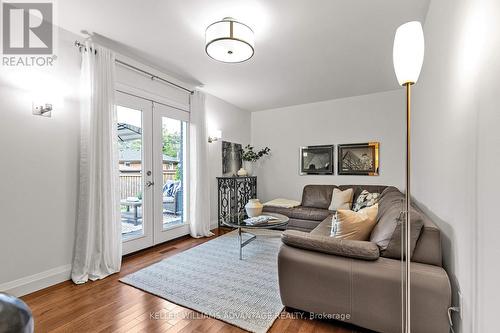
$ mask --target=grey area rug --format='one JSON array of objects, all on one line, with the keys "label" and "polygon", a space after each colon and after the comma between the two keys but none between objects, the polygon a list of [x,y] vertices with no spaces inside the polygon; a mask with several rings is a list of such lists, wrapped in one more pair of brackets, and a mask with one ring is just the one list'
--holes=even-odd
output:
[{"label": "grey area rug", "polygon": [[280,244],[281,231],[265,230],[254,230],[258,238],[243,248],[243,260],[239,260],[239,247],[236,230],[154,264],[120,279],[120,281],[163,298],[179,305],[189,308],[252,332],[260,333],[268,330],[283,309],[279,293],[277,270],[277,255]]}]

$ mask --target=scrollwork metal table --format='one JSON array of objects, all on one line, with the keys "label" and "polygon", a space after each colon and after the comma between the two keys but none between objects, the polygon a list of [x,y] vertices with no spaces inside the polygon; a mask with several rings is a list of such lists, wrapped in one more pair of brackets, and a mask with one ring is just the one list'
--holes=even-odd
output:
[{"label": "scrollwork metal table", "polygon": [[222,222],[231,216],[236,216],[236,214],[245,214],[245,206],[249,200],[257,197],[257,176],[251,176],[239,177],[233,176],[235,177],[217,177],[218,187],[218,221],[219,227],[223,226]]}]

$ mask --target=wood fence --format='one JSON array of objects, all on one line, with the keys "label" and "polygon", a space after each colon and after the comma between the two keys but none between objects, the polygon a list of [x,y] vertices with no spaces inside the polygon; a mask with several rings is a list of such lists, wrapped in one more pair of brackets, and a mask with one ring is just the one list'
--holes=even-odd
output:
[{"label": "wood fence", "polygon": [[[125,199],[128,197],[137,197],[142,195],[142,173],[120,173],[119,179],[120,183],[120,198]],[[176,171],[174,170],[169,170],[167,171],[163,171],[163,184],[168,180],[174,180]]]}]

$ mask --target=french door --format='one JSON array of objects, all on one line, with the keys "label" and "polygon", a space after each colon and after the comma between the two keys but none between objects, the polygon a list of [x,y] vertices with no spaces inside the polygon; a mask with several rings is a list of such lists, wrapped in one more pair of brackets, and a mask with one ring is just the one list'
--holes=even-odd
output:
[{"label": "french door", "polygon": [[187,221],[188,173],[188,128],[189,114],[183,111],[124,93],[117,92],[117,142],[119,149],[120,198],[123,251],[124,255],[189,233]]}]

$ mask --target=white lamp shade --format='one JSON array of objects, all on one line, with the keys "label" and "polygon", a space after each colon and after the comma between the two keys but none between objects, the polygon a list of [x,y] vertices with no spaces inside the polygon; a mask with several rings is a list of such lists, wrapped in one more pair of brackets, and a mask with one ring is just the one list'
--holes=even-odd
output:
[{"label": "white lamp shade", "polygon": [[416,21],[412,21],[402,25],[396,30],[393,51],[393,60],[396,76],[400,85],[404,85],[408,83],[416,83],[420,74],[424,57],[424,36],[422,27],[420,22]]},{"label": "white lamp shade", "polygon": [[250,27],[231,18],[224,18],[223,20],[214,23],[207,27],[206,32],[206,53],[213,59],[223,62],[234,63],[246,61],[252,57],[254,53],[254,33]]}]

